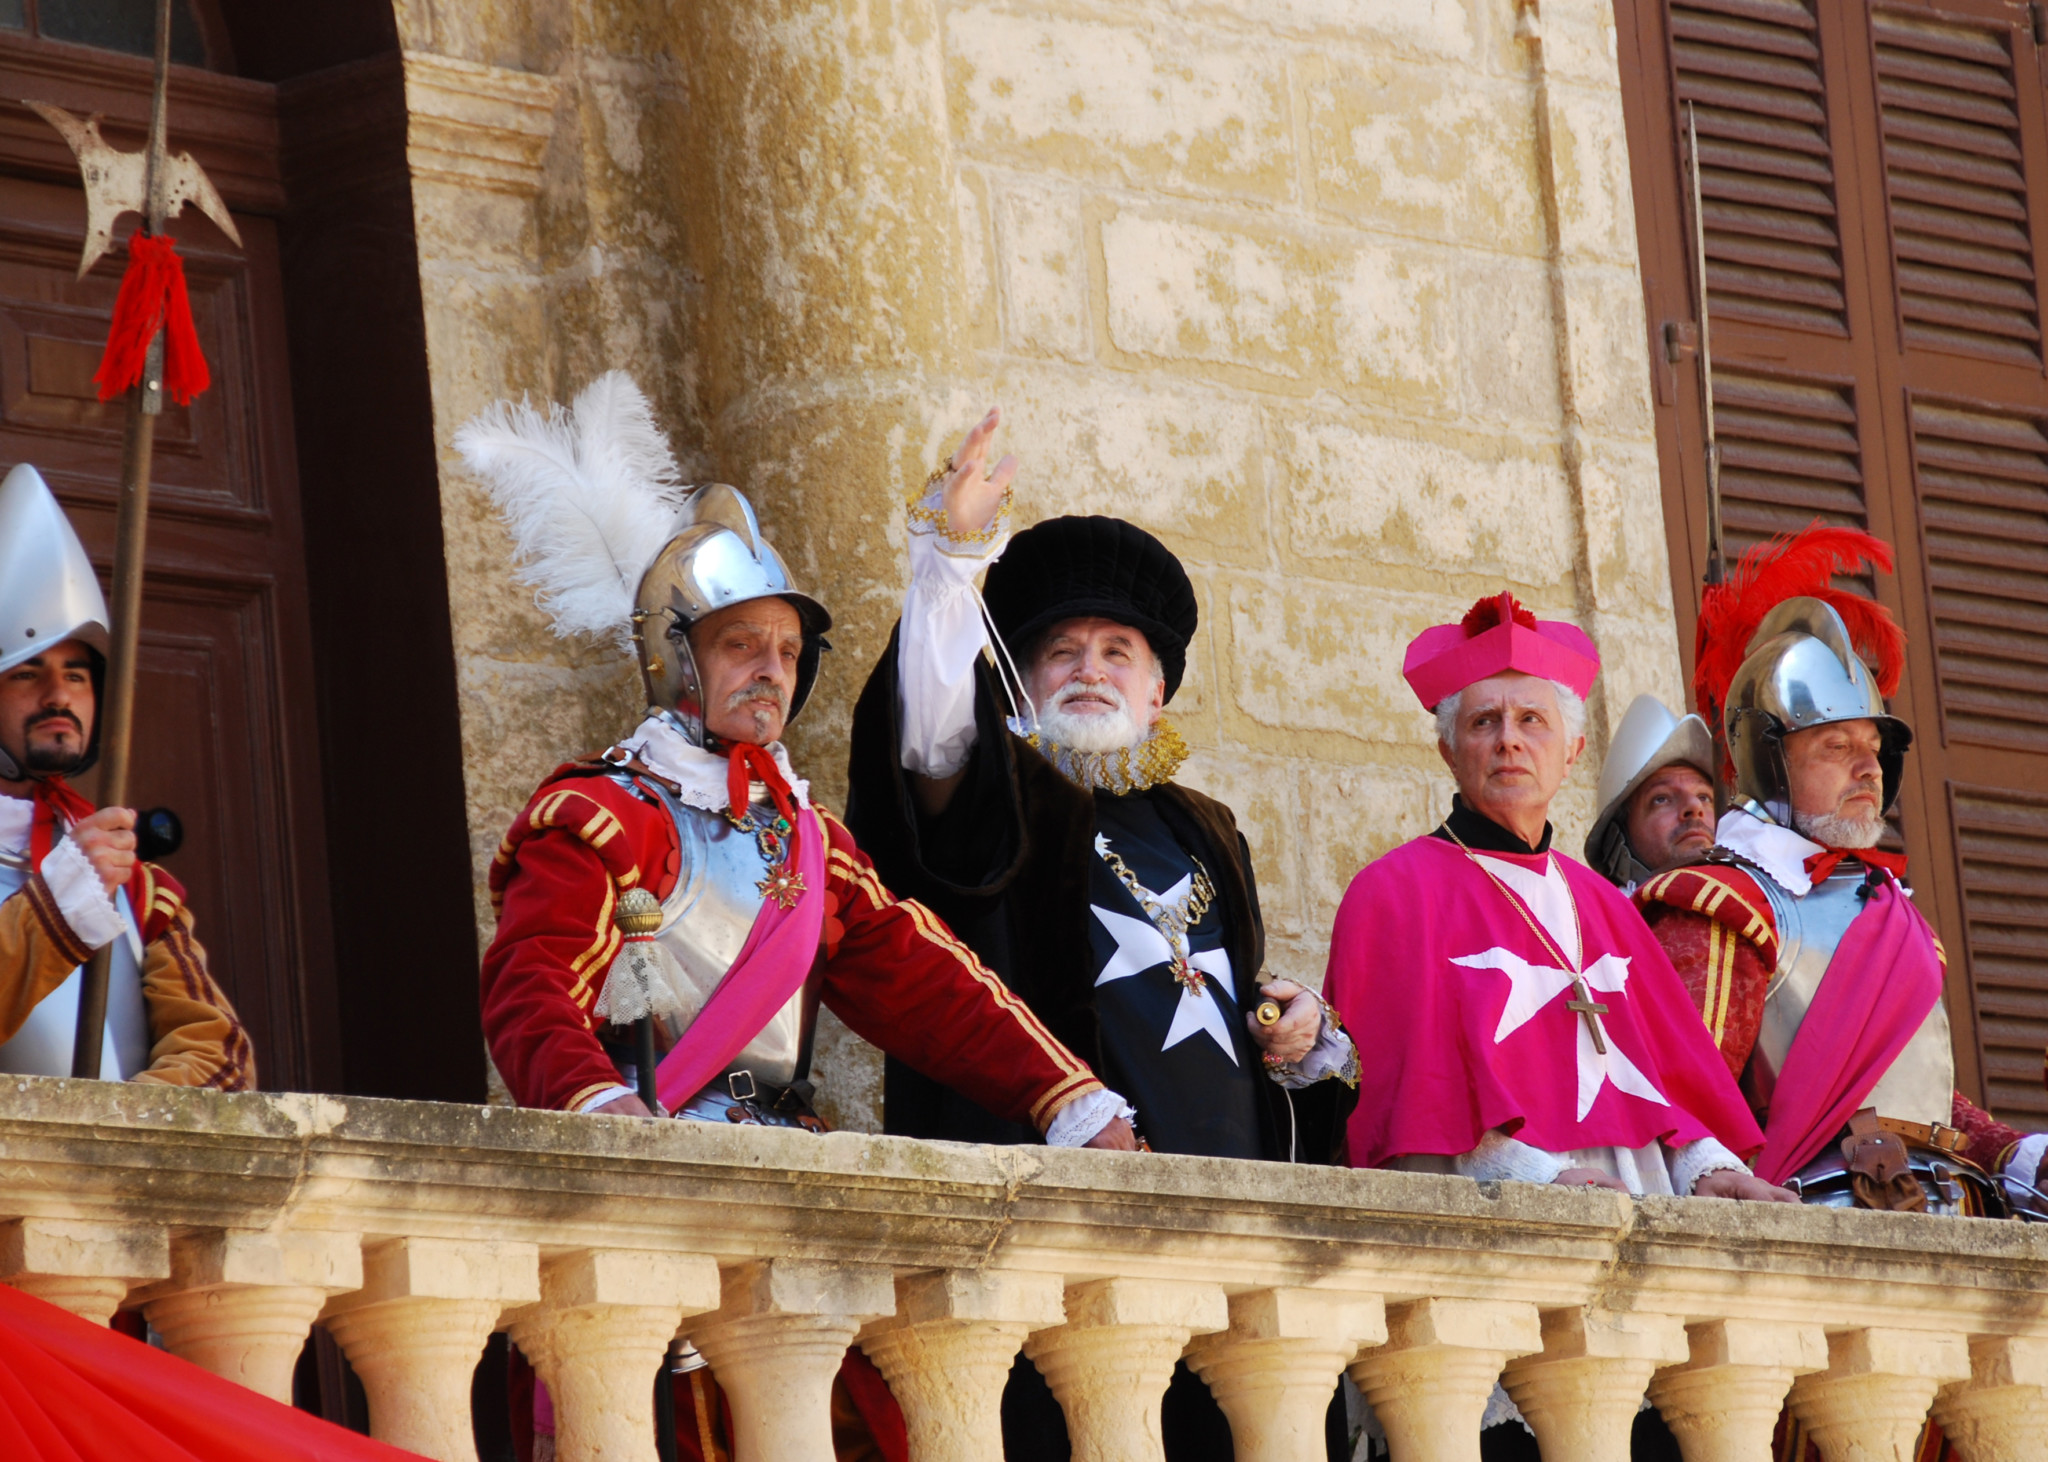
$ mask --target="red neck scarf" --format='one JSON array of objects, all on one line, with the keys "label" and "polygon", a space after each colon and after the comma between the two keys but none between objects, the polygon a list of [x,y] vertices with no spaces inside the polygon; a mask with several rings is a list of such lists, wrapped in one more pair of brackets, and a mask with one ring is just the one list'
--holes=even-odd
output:
[{"label": "red neck scarf", "polygon": [[766,786],[778,812],[787,824],[794,826],[796,815],[793,791],[773,757],[763,746],[737,741],[731,745],[728,767],[728,816],[736,820],[746,817],[750,798],[750,778],[757,778]]},{"label": "red neck scarf", "polygon": [[1869,868],[1885,871],[1895,879],[1903,879],[1907,864],[1906,855],[1888,853],[1872,848],[1846,850],[1829,847],[1806,858],[1804,866],[1810,880],[1817,885],[1825,881],[1845,859],[1854,859]]},{"label": "red neck scarf", "polygon": [[38,868],[64,832],[95,811],[94,806],[68,785],[60,774],[36,780],[33,796],[34,810],[31,828],[29,854],[31,865]]}]

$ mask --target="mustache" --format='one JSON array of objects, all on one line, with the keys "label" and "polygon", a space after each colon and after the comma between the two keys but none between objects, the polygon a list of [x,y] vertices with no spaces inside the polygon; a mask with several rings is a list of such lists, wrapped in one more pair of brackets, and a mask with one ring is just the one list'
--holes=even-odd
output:
[{"label": "mustache", "polygon": [[1071,682],[1056,692],[1050,703],[1050,708],[1056,710],[1062,708],[1075,699],[1085,695],[1105,700],[1117,711],[1127,712],[1129,708],[1126,699],[1113,683],[1105,681],[1096,685],[1088,685],[1077,682]]},{"label": "mustache", "polygon": [[47,722],[60,719],[69,722],[80,735],[84,735],[82,723],[76,714],[65,708],[51,708],[36,713],[27,718],[23,726],[24,734]]},{"label": "mustache", "polygon": [[739,710],[749,702],[760,701],[772,702],[780,711],[787,712],[787,696],[781,686],[771,681],[759,680],[733,693],[726,702],[725,710]]}]

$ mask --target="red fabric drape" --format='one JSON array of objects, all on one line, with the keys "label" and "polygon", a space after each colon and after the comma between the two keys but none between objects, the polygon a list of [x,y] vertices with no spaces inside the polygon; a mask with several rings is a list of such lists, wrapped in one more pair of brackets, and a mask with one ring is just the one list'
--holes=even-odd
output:
[{"label": "red fabric drape", "polygon": [[417,1455],[371,1440],[266,1398],[170,1355],[11,1288],[0,1286],[0,1457],[12,1462],[403,1462]]}]

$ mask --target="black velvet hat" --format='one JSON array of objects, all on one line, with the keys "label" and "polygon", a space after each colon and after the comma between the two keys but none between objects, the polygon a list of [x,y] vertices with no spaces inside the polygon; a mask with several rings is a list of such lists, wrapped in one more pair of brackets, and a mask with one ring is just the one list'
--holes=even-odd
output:
[{"label": "black velvet hat", "polygon": [[1017,535],[987,575],[983,596],[1002,638],[1021,659],[1034,639],[1060,621],[1085,617],[1103,617],[1142,631],[1162,664],[1165,696],[1170,701],[1183,678],[1187,647],[1197,629],[1198,607],[1193,588],[1179,560],[1152,535],[1124,520],[1100,516],[1063,516],[1041,522]]}]

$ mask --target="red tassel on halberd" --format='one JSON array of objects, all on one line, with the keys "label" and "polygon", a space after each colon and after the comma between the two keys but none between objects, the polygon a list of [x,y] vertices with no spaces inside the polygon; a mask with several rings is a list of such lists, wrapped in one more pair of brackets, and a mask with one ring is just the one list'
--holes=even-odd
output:
[{"label": "red tassel on halberd", "polygon": [[110,400],[143,380],[149,344],[161,327],[165,332],[163,388],[178,405],[185,405],[210,386],[210,373],[196,336],[183,267],[170,237],[136,232],[128,240],[129,259],[118,293],[105,352],[95,377],[101,402]]}]

